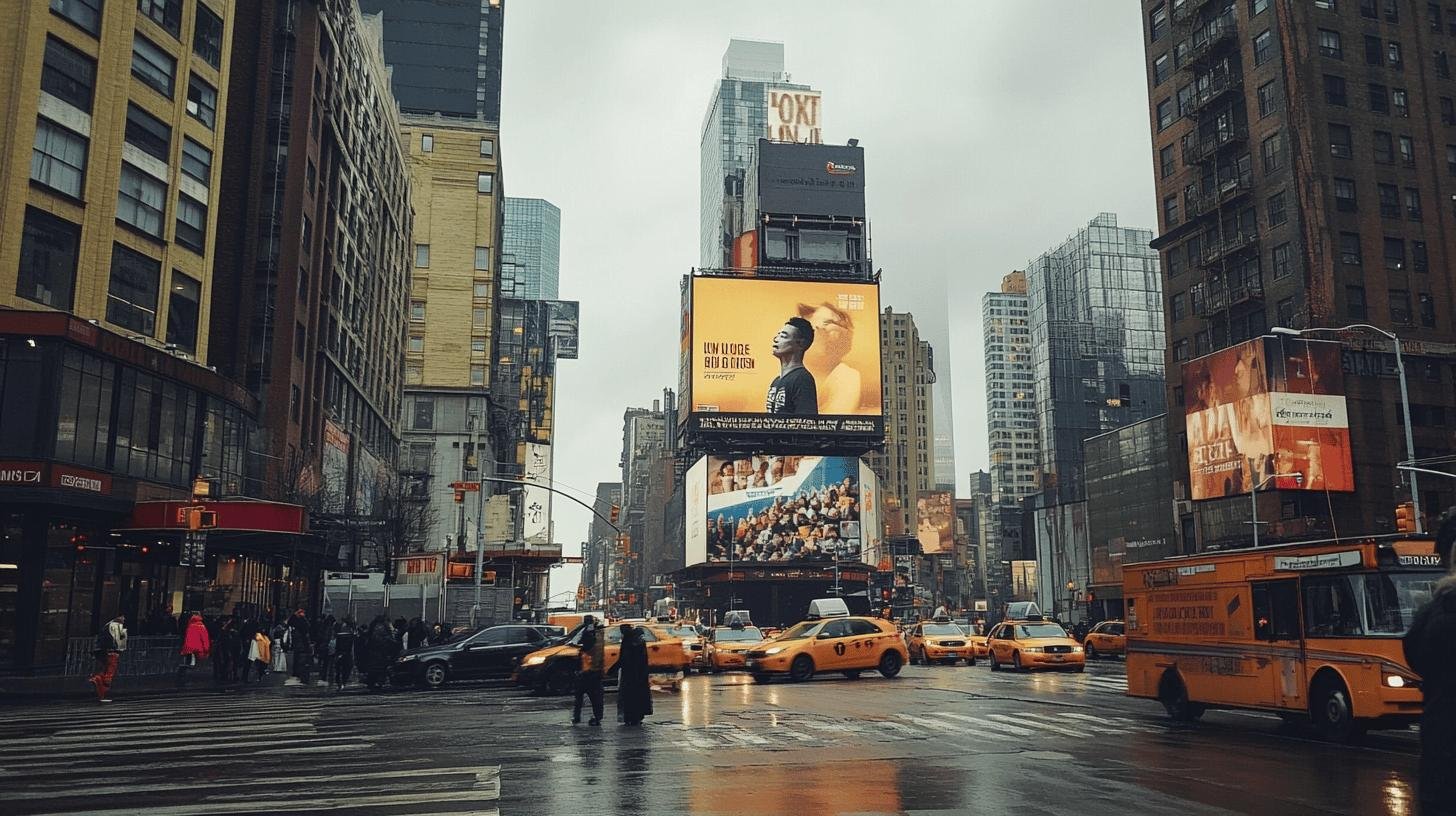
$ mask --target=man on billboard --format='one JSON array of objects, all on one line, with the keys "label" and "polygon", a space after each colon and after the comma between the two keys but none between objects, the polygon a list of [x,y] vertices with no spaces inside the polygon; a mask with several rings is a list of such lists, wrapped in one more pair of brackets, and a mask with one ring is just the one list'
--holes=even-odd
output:
[{"label": "man on billboard", "polygon": [[844,361],[854,344],[854,324],[851,314],[826,300],[817,305],[799,304],[798,309],[799,316],[809,321],[815,333],[817,344],[805,354],[804,363],[816,380],[820,413],[832,415],[851,415],[859,413],[862,405],[863,382],[861,372]]},{"label": "man on billboard", "polygon": [[817,416],[819,411],[816,383],[813,376],[803,364],[804,355],[814,342],[814,330],[811,324],[801,316],[790,317],[772,341],[772,352],[781,364],[780,373],[771,384],[766,395],[765,410],[769,414],[786,415]]}]

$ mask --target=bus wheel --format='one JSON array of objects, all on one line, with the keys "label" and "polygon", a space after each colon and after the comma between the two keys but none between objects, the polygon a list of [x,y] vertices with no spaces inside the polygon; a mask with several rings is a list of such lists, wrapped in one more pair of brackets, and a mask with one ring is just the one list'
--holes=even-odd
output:
[{"label": "bus wheel", "polygon": [[1181,722],[1195,721],[1201,717],[1205,710],[1204,706],[1189,700],[1185,684],[1176,673],[1167,672],[1160,684],[1159,699],[1171,719]]},{"label": "bus wheel", "polygon": [[1358,738],[1365,731],[1354,718],[1349,692],[1342,681],[1335,677],[1326,676],[1317,680],[1310,697],[1310,713],[1313,724],[1323,738],[1337,742],[1349,742]]}]

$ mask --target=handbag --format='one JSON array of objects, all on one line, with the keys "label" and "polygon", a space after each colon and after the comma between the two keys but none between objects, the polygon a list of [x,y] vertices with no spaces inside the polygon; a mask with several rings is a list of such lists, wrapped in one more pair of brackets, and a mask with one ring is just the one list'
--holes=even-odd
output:
[{"label": "handbag", "polygon": [[249,642],[247,657],[248,662],[258,661],[259,657],[258,643],[255,638]]}]

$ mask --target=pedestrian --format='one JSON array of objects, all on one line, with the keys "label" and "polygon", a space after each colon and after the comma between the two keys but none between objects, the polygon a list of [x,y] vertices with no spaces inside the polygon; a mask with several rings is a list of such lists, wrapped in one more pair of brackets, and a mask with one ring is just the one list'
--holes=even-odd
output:
[{"label": "pedestrian", "polygon": [[288,621],[292,666],[292,677],[285,681],[285,685],[310,685],[313,652],[310,637],[311,626],[303,610],[299,608]]},{"label": "pedestrian", "polygon": [[1453,570],[1453,546],[1456,542],[1456,506],[1442,516],[1436,538],[1436,547],[1447,575],[1437,583],[1431,599],[1416,615],[1403,643],[1406,661],[1421,677],[1423,708],[1420,726],[1419,798],[1422,816],[1456,816],[1456,706],[1456,574]]},{"label": "pedestrian", "polygon": [[644,717],[653,713],[648,673],[649,667],[646,643],[640,631],[629,623],[623,623],[620,628],[621,640],[618,663],[618,707],[624,726],[639,726]]},{"label": "pedestrian", "polygon": [[335,619],[330,615],[318,621],[313,630],[314,655],[318,672],[317,685],[326,687],[330,684],[332,677],[332,665],[336,646],[334,636]]},{"label": "pedestrian", "polygon": [[[370,626],[366,651],[367,659],[361,663],[361,670],[366,673],[366,681],[372,689],[382,687],[388,678],[388,669],[400,652],[400,642],[384,614],[379,614]],[[403,618],[398,623],[402,626]]]},{"label": "pedestrian", "polygon": [[588,615],[584,618],[581,643],[579,649],[579,666],[575,681],[575,698],[572,719],[573,724],[580,724],[584,696],[590,700],[592,716],[588,724],[599,727],[603,712],[603,674],[605,667],[605,652],[606,630],[598,629],[594,616]]},{"label": "pedestrian", "polygon": [[212,640],[200,614],[193,613],[183,635],[183,642],[180,651],[181,658],[177,673],[177,687],[183,687],[188,670],[196,667],[199,660],[207,658],[211,652]]},{"label": "pedestrian", "polygon": [[97,693],[98,701],[104,703],[112,702],[109,695],[116,673],[121,653],[126,650],[127,636],[124,614],[119,614],[99,630],[95,643],[95,655],[97,659],[97,671],[89,678]]},{"label": "pedestrian", "polygon": [[252,671],[257,668],[260,680],[262,675],[262,667],[258,666],[259,652],[257,640],[258,631],[256,623],[249,617],[244,617],[238,627],[239,650],[236,656],[236,660],[241,670],[241,679],[244,684],[248,683]]},{"label": "pedestrian", "polygon": [[337,688],[341,690],[348,685],[353,666],[357,631],[352,617],[347,615],[335,624],[334,633],[334,674],[332,678]]},{"label": "pedestrian", "polygon": [[428,629],[423,621],[419,618],[414,618],[407,631],[408,637],[408,643],[406,648],[413,649],[424,646],[428,637]]},{"label": "pedestrian", "polygon": [[448,629],[441,623],[436,622],[433,626],[429,637],[427,641],[429,645],[437,645],[445,643],[449,639]]},{"label": "pedestrian", "polygon": [[398,643],[403,647],[408,629],[407,623],[405,618],[401,617],[395,620],[393,626],[393,633]]}]

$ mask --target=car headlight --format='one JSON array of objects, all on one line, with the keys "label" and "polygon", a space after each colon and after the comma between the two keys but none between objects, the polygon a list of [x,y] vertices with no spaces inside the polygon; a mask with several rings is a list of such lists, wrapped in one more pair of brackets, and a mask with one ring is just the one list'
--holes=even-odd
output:
[{"label": "car headlight", "polygon": [[1026,647],[1022,650],[1029,653],[1040,653],[1044,652],[1044,647]]},{"label": "car headlight", "polygon": [[417,660],[418,656],[416,655],[406,655],[400,656],[397,660],[397,662],[402,663]]},{"label": "car headlight", "polygon": [[1392,688],[1403,688],[1407,685],[1407,681],[1403,676],[1397,675],[1386,675],[1384,678],[1385,685]]},{"label": "car headlight", "polygon": [[526,666],[534,666],[543,664],[547,657],[538,655],[528,657],[522,664]]},{"label": "car headlight", "polygon": [[1084,647],[1080,646],[1073,646],[1071,651],[1074,653],[1084,653]]},{"label": "car headlight", "polygon": [[781,646],[777,646],[765,650],[765,655],[770,656],[775,655],[784,651],[786,647]]}]

